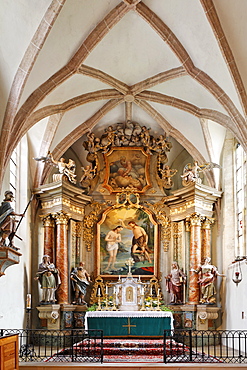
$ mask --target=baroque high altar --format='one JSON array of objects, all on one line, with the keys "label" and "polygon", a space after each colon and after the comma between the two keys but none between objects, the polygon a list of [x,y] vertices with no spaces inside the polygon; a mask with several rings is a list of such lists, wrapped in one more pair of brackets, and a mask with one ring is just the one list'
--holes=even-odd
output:
[{"label": "baroque high altar", "polygon": [[[215,211],[222,193],[203,183],[203,176],[213,168],[215,164],[188,163],[181,173],[167,165],[171,145],[165,133],[156,137],[149,128],[134,122],[109,126],[99,138],[92,132],[87,133],[82,150],[86,151],[86,165],[82,168],[79,176],[74,159],[54,159],[50,152],[45,159],[48,172],[51,165],[58,169],[50,182],[34,190],[40,206],[40,220],[37,232],[37,243],[44,256],[48,256],[53,268],[46,276],[54,274],[55,269],[58,276],[51,300],[47,301],[36,289],[40,322],[36,325],[49,328],[79,328],[83,326],[85,313],[87,306],[94,305],[96,309],[131,310],[148,310],[147,301],[156,300],[156,305],[150,309],[159,309],[161,304],[168,305],[173,301],[167,292],[171,275],[171,266],[176,266],[184,280],[178,296],[176,290],[172,291],[176,304],[172,306],[175,328],[213,329],[220,309],[215,303],[215,291],[208,302],[204,297],[206,291],[198,284],[202,262],[205,258],[210,261],[213,246],[211,237],[216,219]],[[175,178],[181,186],[173,190]],[[44,270],[40,269],[37,275],[40,279]],[[85,280],[79,289],[78,279]]]}]

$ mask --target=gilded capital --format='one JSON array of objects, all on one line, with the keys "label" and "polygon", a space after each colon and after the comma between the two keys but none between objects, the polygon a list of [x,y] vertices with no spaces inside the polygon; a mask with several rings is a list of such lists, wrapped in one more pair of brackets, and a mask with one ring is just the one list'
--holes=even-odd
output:
[{"label": "gilded capital", "polygon": [[57,226],[58,225],[62,225],[60,224],[67,225],[70,218],[69,219],[69,215],[63,212],[58,212],[53,214],[52,214],[55,220]]},{"label": "gilded capital", "polygon": [[216,219],[212,218],[205,217],[202,222],[202,228],[205,229],[211,229],[211,225],[216,221],[214,220]]},{"label": "gilded capital", "polygon": [[188,219],[190,223],[190,226],[201,226],[202,222],[202,217],[201,215],[197,213],[193,213],[193,215],[192,213]]},{"label": "gilded capital", "polygon": [[51,214],[49,214],[45,216],[42,216],[42,220],[44,228],[45,227],[55,227],[54,219],[53,218]]}]

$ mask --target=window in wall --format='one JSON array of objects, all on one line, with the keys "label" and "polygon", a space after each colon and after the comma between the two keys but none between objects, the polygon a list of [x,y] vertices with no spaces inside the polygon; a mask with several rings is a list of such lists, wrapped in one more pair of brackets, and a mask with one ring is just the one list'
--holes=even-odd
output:
[{"label": "window in wall", "polygon": [[246,180],[246,154],[240,144],[237,144],[236,149],[235,155],[236,161],[236,198],[237,234],[238,243],[237,250],[237,255],[242,256],[246,255],[246,219],[245,221],[246,213],[246,193],[247,189]]},{"label": "window in wall", "polygon": [[12,153],[10,160],[10,189],[13,193],[15,200],[16,198],[17,181],[18,165],[18,160],[19,144],[14,150]]}]

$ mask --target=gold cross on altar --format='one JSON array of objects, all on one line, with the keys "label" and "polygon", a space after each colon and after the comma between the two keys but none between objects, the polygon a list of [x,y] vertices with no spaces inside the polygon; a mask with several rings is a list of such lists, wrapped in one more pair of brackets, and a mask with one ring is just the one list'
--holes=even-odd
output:
[{"label": "gold cross on altar", "polygon": [[128,318],[128,325],[122,325],[122,327],[127,327],[128,329],[128,334],[130,334],[130,328],[132,327],[136,327],[136,325],[131,325],[130,322],[130,318]]}]

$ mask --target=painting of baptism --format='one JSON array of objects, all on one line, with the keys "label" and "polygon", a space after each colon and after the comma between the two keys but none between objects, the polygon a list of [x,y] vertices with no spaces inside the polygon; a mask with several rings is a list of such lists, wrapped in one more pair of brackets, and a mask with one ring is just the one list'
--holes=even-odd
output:
[{"label": "painting of baptism", "polygon": [[104,215],[98,226],[98,249],[99,273],[102,275],[127,275],[128,269],[126,262],[130,257],[134,260],[131,271],[133,275],[154,275],[155,271],[156,263],[157,225],[150,215],[144,209],[120,207],[116,209],[112,209]]}]

